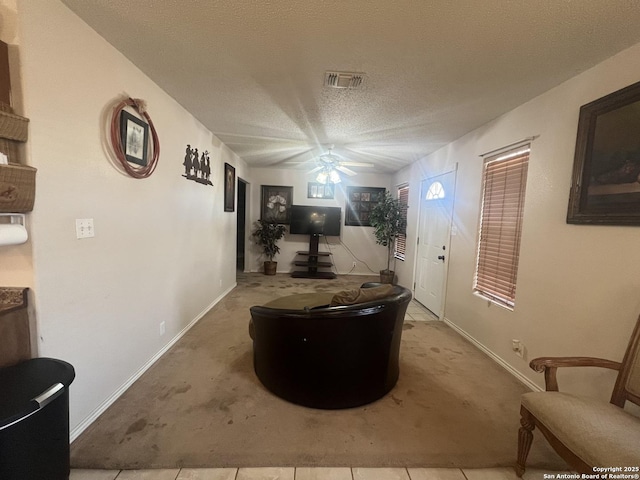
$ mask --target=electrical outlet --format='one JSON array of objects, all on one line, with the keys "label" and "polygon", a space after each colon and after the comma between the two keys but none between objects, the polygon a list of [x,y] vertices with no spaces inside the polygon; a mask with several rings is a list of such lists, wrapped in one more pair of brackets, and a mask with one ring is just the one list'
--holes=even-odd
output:
[{"label": "electrical outlet", "polygon": [[88,219],[76,219],[76,234],[78,239],[93,237],[95,236],[94,226],[93,221],[93,217]]},{"label": "electrical outlet", "polygon": [[352,263],[352,267],[355,268],[357,266],[357,262],[353,261]]},{"label": "electrical outlet", "polygon": [[164,321],[159,324],[159,328],[160,336],[163,336],[165,333],[166,329],[166,325]]}]

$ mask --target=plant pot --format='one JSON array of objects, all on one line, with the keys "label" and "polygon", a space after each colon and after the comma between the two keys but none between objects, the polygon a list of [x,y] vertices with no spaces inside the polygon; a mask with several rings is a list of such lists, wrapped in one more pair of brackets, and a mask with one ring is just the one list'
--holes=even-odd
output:
[{"label": "plant pot", "polygon": [[273,261],[265,261],[264,264],[264,274],[267,275],[274,275],[276,274],[277,266],[277,262]]},{"label": "plant pot", "polygon": [[381,270],[380,273],[380,283],[393,284],[394,282],[395,276],[395,272],[393,271]]}]

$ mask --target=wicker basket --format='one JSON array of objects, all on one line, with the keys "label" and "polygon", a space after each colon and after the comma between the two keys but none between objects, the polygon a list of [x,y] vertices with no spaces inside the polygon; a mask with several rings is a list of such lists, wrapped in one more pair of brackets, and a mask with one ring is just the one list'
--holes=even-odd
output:
[{"label": "wicker basket", "polygon": [[20,157],[21,159],[21,151],[20,147],[24,144],[11,140],[5,139],[0,137],[0,152],[5,154],[8,158],[8,162],[11,163],[21,164]]},{"label": "wicker basket", "polygon": [[12,113],[0,110],[0,137],[21,142],[25,142],[27,139],[28,125],[29,119]]},{"label": "wicker basket", "polygon": [[32,211],[35,198],[35,184],[36,168],[28,166],[16,164],[10,164],[8,165],[0,165],[0,212],[5,213],[23,213]]}]

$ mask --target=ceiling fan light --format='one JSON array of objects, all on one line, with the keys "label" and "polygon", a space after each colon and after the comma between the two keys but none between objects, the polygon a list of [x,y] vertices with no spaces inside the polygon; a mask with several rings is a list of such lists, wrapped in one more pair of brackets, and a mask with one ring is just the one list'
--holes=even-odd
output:
[{"label": "ceiling fan light", "polygon": [[341,179],[337,171],[335,170],[331,170],[331,171],[329,174],[329,179],[332,183],[336,184],[341,182]]},{"label": "ceiling fan light", "polygon": [[322,171],[317,175],[316,180],[317,182],[322,184],[326,184],[328,179],[328,175],[326,172]]}]

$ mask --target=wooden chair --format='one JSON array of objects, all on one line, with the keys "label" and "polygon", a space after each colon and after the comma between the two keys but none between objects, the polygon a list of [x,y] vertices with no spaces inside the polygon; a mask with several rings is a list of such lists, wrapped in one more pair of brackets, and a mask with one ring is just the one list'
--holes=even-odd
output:
[{"label": "wooden chair", "polygon": [[[543,357],[532,360],[529,365],[535,371],[544,372],[547,391],[526,393],[522,397],[516,473],[520,477],[524,474],[526,461],[533,438],[533,431],[537,426],[555,450],[576,472],[594,474],[594,467],[623,467],[638,468],[640,464],[640,419],[624,410],[626,400],[640,406],[640,317],[638,319],[622,362],[586,357]],[[618,375],[609,403],[559,392],[556,376],[557,367],[600,367],[617,370]],[[630,474],[640,473],[634,469]]]}]

